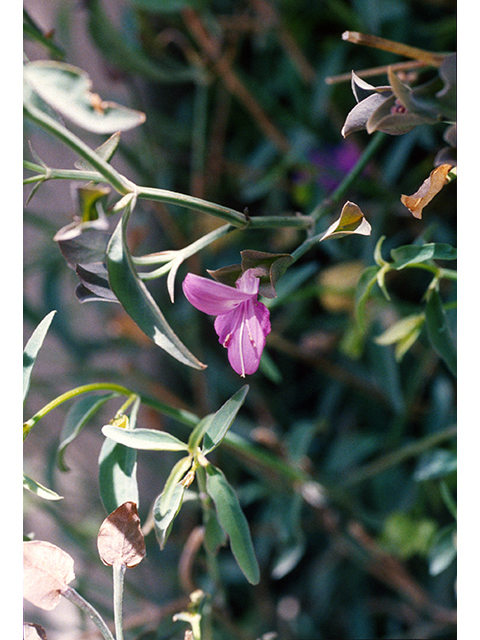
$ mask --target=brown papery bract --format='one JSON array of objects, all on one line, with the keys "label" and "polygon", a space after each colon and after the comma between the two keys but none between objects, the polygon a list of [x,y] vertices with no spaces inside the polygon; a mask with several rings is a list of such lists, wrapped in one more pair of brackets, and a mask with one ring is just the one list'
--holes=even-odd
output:
[{"label": "brown papery bract", "polygon": [[42,541],[27,541],[23,543],[24,569],[24,598],[33,604],[45,610],[52,610],[57,606],[63,593],[75,576],[73,568],[74,562],[70,555],[58,547],[48,542]]},{"label": "brown papery bract", "polygon": [[140,563],[146,553],[144,539],[140,525],[140,519],[138,515],[137,506],[134,502],[125,502],[108,516],[101,525],[97,540],[97,545],[100,557],[103,563],[107,565],[119,564],[128,567],[133,567]]}]

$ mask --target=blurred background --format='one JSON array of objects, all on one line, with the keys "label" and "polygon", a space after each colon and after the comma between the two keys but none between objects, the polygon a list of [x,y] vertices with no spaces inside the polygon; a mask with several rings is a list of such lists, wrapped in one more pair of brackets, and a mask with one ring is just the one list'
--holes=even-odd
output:
[{"label": "blurred background", "polygon": [[[353,317],[355,286],[362,271],[373,263],[373,250],[380,236],[386,236],[382,251],[414,242],[456,242],[455,184],[442,191],[417,221],[400,202],[400,194],[412,194],[431,172],[446,126],[420,126],[403,136],[389,136],[345,198],[359,204],[372,227],[372,235],[324,242],[306,253],[285,275],[270,306],[272,327],[261,369],[247,380],[251,390],[233,430],[292,464],[301,464],[319,483],[335,488],[334,498],[307,504],[281,478],[271,477],[219,447],[215,460],[235,486],[250,525],[263,579],[257,587],[247,584],[227,548],[220,557],[227,602],[214,614],[214,638],[303,640],[381,638],[455,638],[454,520],[435,477],[422,472],[433,459],[450,460],[455,451],[450,440],[417,456],[401,454],[412,444],[455,424],[455,380],[422,335],[399,363],[391,350],[372,339],[400,318],[420,310],[429,277],[419,270],[396,271],[387,281],[391,302],[375,291],[368,303],[368,330],[360,333]],[[25,51],[29,60],[61,59],[87,71],[100,97],[144,111],[146,123],[123,135],[112,165],[138,184],[179,191],[255,215],[307,214],[329,196],[359,157],[371,138],[363,130],[343,139],[339,131],[355,102],[350,85],[350,72],[399,62],[397,55],[341,41],[344,30],[368,33],[436,52],[456,51],[456,3],[449,0],[248,0],[244,2],[195,0],[24,0],[28,15],[59,49],[52,50],[26,38]],[[77,185],[61,180],[44,183],[24,207],[24,340],[51,309],[58,310],[37,362],[25,408],[26,418],[64,391],[93,381],[115,382],[201,415],[216,410],[244,382],[231,370],[208,317],[197,312],[185,300],[179,286],[188,270],[205,276],[207,270],[238,263],[243,248],[289,254],[304,240],[303,232],[289,230],[235,231],[192,258],[178,270],[175,305],[169,301],[164,278],[149,287],[177,334],[208,367],[203,373],[187,370],[148,341],[117,304],[79,303],[74,293],[78,282],[52,237],[78,214]],[[69,472],[60,472],[54,460],[68,406],[63,405],[35,426],[25,443],[25,472],[64,496],[61,502],[47,502],[25,493],[25,533],[55,543],[75,557],[76,589],[111,619],[111,572],[97,558],[96,535],[105,514],[98,492],[98,457],[103,440],[100,429],[118,409],[107,404],[65,453]],[[201,551],[187,564],[191,531],[202,521],[196,505],[184,505],[163,552],[151,532],[147,537],[147,559],[128,573],[125,600],[126,637],[139,640],[183,639],[185,624],[172,622],[172,615],[187,606],[189,589],[206,584]],[[129,243],[134,254],[180,248],[220,225],[216,219],[157,203],[140,201],[131,222]],[[49,615],[26,604],[26,620],[43,624],[50,640],[97,637],[91,624],[66,600]],[[177,456],[139,451],[140,516],[143,524]],[[27,122],[25,130],[25,158],[56,168],[71,168],[76,157],[56,141]],[[167,418],[142,406],[138,426],[165,429],[185,439],[189,432]],[[103,138],[71,128],[94,148]],[[455,473],[444,473],[444,485],[455,495]],[[441,555],[432,557],[432,544],[447,539]],[[374,85],[387,84],[386,74],[367,79]],[[442,291],[446,300],[455,298],[453,286]],[[394,462],[374,465],[392,454]]]}]

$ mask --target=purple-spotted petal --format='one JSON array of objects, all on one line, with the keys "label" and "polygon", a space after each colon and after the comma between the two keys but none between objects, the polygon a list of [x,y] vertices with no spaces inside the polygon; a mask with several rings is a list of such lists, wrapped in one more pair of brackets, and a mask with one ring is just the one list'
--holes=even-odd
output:
[{"label": "purple-spotted petal", "polygon": [[219,315],[227,313],[233,310],[240,304],[256,296],[256,294],[240,290],[218,282],[193,274],[188,273],[183,282],[183,290],[186,297],[193,306],[204,313],[211,315]]},{"label": "purple-spotted petal", "polygon": [[271,328],[268,309],[260,302],[248,300],[229,313],[218,316],[214,325],[221,344],[227,348],[229,361],[235,372],[243,377],[254,373],[258,368],[261,356],[265,345],[266,335],[270,332]]}]

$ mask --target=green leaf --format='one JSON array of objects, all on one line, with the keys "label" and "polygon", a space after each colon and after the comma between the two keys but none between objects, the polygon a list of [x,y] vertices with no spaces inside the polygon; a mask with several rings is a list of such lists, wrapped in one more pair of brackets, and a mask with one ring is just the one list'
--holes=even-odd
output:
[{"label": "green leaf", "polygon": [[23,354],[23,400],[26,397],[30,384],[31,373],[40,349],[47,333],[56,311],[52,311],[41,321],[34,331],[26,345]]},{"label": "green leaf", "polygon": [[161,549],[163,549],[170,533],[175,518],[178,514],[182,505],[186,486],[178,482],[169,494],[169,500],[162,499],[163,493],[158,497],[153,506],[153,515],[155,532]]},{"label": "green leaf", "polygon": [[416,264],[435,259],[440,260],[457,260],[457,250],[449,244],[443,243],[429,243],[424,245],[407,245],[396,248],[391,251],[391,256],[393,260],[391,267],[399,270],[408,265]]},{"label": "green leaf", "polygon": [[257,585],[261,577],[253,546],[247,521],[241,509],[238,499],[234,490],[228,482],[222,471],[209,463],[206,468],[207,476],[206,481],[208,494],[213,500],[220,525],[229,537],[232,552],[240,568],[249,582]]},{"label": "green leaf", "polygon": [[430,341],[436,352],[444,361],[452,374],[456,376],[457,358],[456,347],[448,326],[446,316],[442,304],[440,296],[436,288],[429,290],[426,308],[426,322]]},{"label": "green leaf", "polygon": [[364,270],[358,282],[355,294],[355,317],[361,328],[364,329],[366,324],[366,318],[365,309],[367,300],[373,287],[377,281],[379,273],[383,267],[380,267],[376,265],[373,265]]},{"label": "green leaf", "polygon": [[434,576],[439,574],[450,566],[457,554],[456,545],[456,523],[445,527],[440,530],[435,537],[429,551],[429,573]]},{"label": "green leaf", "polygon": [[[160,509],[163,513],[166,512],[168,504],[171,502],[173,493],[174,493],[176,485],[182,481],[192,466],[192,456],[185,456],[178,461],[173,467],[165,483],[164,489],[160,498]],[[193,481],[193,473],[192,475],[191,481]],[[189,481],[186,485],[191,483]]]},{"label": "green leaf", "polygon": [[[100,496],[107,513],[111,513],[126,502],[133,502],[139,506],[139,494],[136,476],[137,466],[137,450],[115,442],[107,437],[102,446],[99,457],[99,484]],[[127,430],[135,429],[137,414],[142,399],[137,397],[132,408],[127,424]]]},{"label": "green leaf", "polygon": [[[120,132],[117,131],[113,134],[103,143],[95,149],[95,152],[103,159],[108,162],[111,160],[119,144],[120,140]],[[74,162],[74,165],[77,169],[82,170],[90,171],[95,169],[91,164],[82,158],[81,158]]]},{"label": "green leaf", "polygon": [[100,409],[108,400],[118,396],[116,392],[107,394],[87,396],[82,397],[71,407],[66,416],[60,438],[60,443],[57,452],[57,464],[62,471],[68,471],[69,469],[64,460],[64,457],[67,446],[75,439],[85,425]]},{"label": "green leaf", "polygon": [[130,2],[135,8],[155,13],[162,13],[177,12],[186,8],[190,8],[199,10],[205,8],[205,0],[130,0]]},{"label": "green leaf", "polygon": [[408,350],[418,338],[425,322],[425,314],[421,313],[408,316],[396,322],[383,333],[375,338],[376,344],[385,345],[395,344],[395,357],[397,361],[400,361]]},{"label": "green leaf", "polygon": [[44,486],[27,476],[23,474],[23,488],[30,491],[36,495],[44,499],[49,500],[59,500],[64,498],[52,490]]},{"label": "green leaf", "polygon": [[182,363],[197,369],[202,369],[206,367],[185,346],[171,328],[146,287],[137,274],[126,241],[126,227],[133,203],[130,203],[112,236],[107,249],[107,269],[111,288],[126,312],[146,335],[152,339],[157,345]]},{"label": "green leaf", "polygon": [[234,394],[213,416],[206,425],[206,429],[204,433],[204,448],[203,453],[206,455],[216,448],[221,442],[234,420],[239,410],[244,402],[249,389],[249,385],[244,385],[241,389]]},{"label": "green leaf", "polygon": [[435,449],[424,454],[419,461],[413,477],[417,481],[423,481],[441,478],[457,470],[457,456],[455,452],[443,449]]},{"label": "green leaf", "polygon": [[112,425],[106,425],[102,427],[102,433],[107,437],[119,443],[131,448],[143,450],[170,451],[180,451],[187,450],[187,445],[168,432],[142,428],[131,431]]},{"label": "green leaf", "polygon": [[91,92],[91,81],[88,75],[82,70],[67,63],[52,61],[36,61],[25,64],[24,73],[25,80],[42,99],[65,117],[84,129],[100,134],[111,133],[130,129],[139,125],[145,121],[145,115],[141,112],[119,105],[113,102],[105,102],[96,94]]}]

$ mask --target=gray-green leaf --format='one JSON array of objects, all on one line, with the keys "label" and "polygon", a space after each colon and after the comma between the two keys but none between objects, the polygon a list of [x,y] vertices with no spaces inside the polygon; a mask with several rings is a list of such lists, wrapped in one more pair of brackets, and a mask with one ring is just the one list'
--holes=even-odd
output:
[{"label": "gray-green leaf", "polygon": [[213,501],[220,524],[229,537],[232,552],[240,568],[249,582],[257,585],[261,577],[251,538],[248,523],[242,511],[236,494],[221,470],[210,464],[206,467],[207,475],[207,492]]},{"label": "gray-green leaf", "polygon": [[23,354],[23,399],[25,399],[29,389],[31,373],[40,349],[47,333],[56,311],[52,311],[41,321],[34,331],[26,345]]},{"label": "gray-green leaf", "polygon": [[116,442],[135,449],[165,451],[186,451],[188,448],[186,444],[174,436],[164,431],[140,428],[131,431],[112,425],[106,425],[102,427],[102,434]]}]

